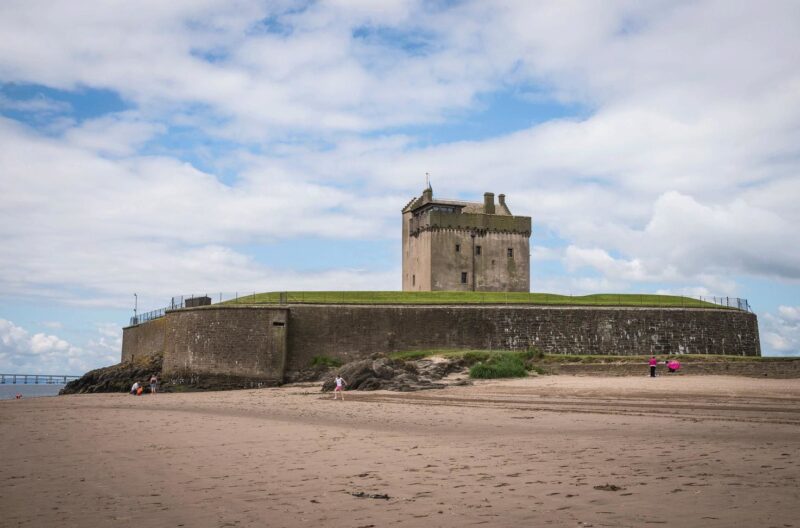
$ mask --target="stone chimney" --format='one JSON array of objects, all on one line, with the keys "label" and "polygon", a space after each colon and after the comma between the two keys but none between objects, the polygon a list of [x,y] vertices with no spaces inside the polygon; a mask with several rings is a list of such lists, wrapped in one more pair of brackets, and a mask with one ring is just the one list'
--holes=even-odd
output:
[{"label": "stone chimney", "polygon": [[499,203],[500,207],[503,208],[507,209],[507,207],[505,203],[505,194],[500,194],[498,195]]},{"label": "stone chimney", "polygon": [[427,203],[433,201],[433,192],[431,187],[429,185],[423,192],[423,201]]},{"label": "stone chimney", "polygon": [[486,192],[484,195],[484,214],[495,214],[494,194],[490,192]]}]

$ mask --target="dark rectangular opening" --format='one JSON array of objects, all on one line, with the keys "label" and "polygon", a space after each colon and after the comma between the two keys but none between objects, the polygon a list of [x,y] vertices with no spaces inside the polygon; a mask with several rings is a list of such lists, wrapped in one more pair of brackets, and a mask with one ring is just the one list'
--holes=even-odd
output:
[{"label": "dark rectangular opening", "polygon": [[475,254],[477,255],[481,255],[481,246],[479,245],[477,246],[475,246]]},{"label": "dark rectangular opening", "polygon": [[279,321],[275,321],[271,324],[274,326],[278,326],[282,327],[285,326],[285,322]]},{"label": "dark rectangular opening", "polygon": [[456,244],[455,246],[455,250],[456,252],[460,252],[460,244]]},{"label": "dark rectangular opening", "polygon": [[461,275],[461,282],[462,284],[466,284],[467,282],[467,276],[468,276],[467,272],[462,272]]},{"label": "dark rectangular opening", "polygon": [[507,251],[507,255],[509,258],[513,258],[513,248],[508,248]]}]

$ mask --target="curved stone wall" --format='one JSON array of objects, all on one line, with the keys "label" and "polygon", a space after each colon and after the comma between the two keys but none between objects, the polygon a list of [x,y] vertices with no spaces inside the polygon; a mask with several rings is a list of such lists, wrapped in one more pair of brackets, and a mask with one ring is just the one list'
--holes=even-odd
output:
[{"label": "curved stone wall", "polygon": [[166,322],[165,318],[159,318],[134,326],[128,327],[123,329],[123,337],[121,359],[122,362],[129,362],[139,358],[161,354],[164,352],[164,341],[166,326]]},{"label": "curved stone wall", "polygon": [[410,305],[326,305],[257,306],[247,307],[213,306],[172,311],[164,318],[124,329],[123,338],[123,360],[157,349],[161,335],[165,374],[187,375],[196,374],[227,376],[275,382],[281,382],[285,370],[299,370],[309,367],[313,356],[327,356],[349,361],[374,354],[405,350],[440,348],[521,349],[533,346],[547,353],[629,355],[662,354],[714,354],[760,356],[757,317],[752,313],[723,309],[573,307],[459,305],[418,306]]}]

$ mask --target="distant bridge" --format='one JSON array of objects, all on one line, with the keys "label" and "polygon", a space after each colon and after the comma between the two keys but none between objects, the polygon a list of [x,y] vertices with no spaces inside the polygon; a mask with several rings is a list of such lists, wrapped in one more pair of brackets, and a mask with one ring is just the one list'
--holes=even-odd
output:
[{"label": "distant bridge", "polygon": [[65,384],[68,382],[79,378],[81,376],[65,375],[53,375],[31,374],[0,374],[0,384]]}]

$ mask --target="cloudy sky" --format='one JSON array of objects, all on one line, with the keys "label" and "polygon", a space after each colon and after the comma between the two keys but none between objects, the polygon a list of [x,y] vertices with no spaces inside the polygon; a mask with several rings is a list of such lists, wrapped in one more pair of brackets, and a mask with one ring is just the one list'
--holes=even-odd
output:
[{"label": "cloudy sky", "polygon": [[437,196],[478,200],[486,190],[506,194],[512,212],[533,217],[531,290],[560,293],[634,292],[745,297],[758,314],[764,354],[800,354],[800,58],[800,3],[775,1],[438,1],[392,0],[272,1],[224,0],[60,1],[6,0],[0,4],[0,371],[76,373],[118,361],[122,327],[131,315],[136,291],[141,311],[163,307],[173,295],[303,289],[400,289],[400,208],[423,188],[427,171]]}]

